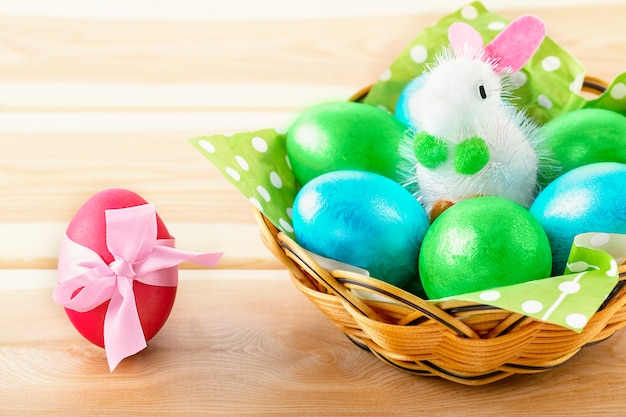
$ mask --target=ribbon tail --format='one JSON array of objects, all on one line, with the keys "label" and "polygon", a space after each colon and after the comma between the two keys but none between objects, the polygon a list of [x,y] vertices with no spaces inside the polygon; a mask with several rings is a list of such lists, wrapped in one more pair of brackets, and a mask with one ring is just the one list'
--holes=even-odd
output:
[{"label": "ribbon tail", "polygon": [[189,255],[192,255],[190,258],[187,258],[187,261],[193,262],[197,264],[209,267],[212,267],[216,265],[223,255],[224,254],[220,252],[216,253],[197,253],[192,256],[193,252],[185,252]]},{"label": "ribbon tail", "polygon": [[203,253],[184,251],[168,246],[155,246],[150,257],[144,261],[134,265],[137,275],[142,276],[151,272],[173,267],[178,265],[183,262],[187,261],[208,267],[212,267],[216,265],[223,255],[223,253]]},{"label": "ribbon tail", "polygon": [[[98,268],[88,271],[82,275],[60,282],[54,290],[53,295],[54,301],[66,308],[79,312],[83,312],[91,310],[110,299],[114,290],[115,280],[115,276],[107,276]],[[80,289],[79,293],[75,293],[75,292]]]},{"label": "ribbon tail", "polygon": [[106,355],[111,373],[122,360],[137,353],[147,347],[147,344],[143,332],[137,311],[134,294],[132,287],[132,279],[124,277],[118,277],[117,291],[114,291],[108,308],[106,313],[104,325],[104,342]]}]

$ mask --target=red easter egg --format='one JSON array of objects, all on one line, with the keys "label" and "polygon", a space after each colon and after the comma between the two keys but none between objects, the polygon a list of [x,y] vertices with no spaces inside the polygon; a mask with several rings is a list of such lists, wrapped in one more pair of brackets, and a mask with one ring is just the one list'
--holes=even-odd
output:
[{"label": "red easter egg", "polygon": [[[67,228],[67,235],[71,240],[96,252],[108,264],[115,260],[107,248],[105,236],[106,225],[105,220],[105,210],[132,207],[147,204],[145,200],[134,192],[122,189],[107,189],[92,196],[77,212]],[[133,281],[133,288],[139,318],[146,342],[152,339],[164,325],[172,309],[176,293],[176,287],[147,285],[138,281]],[[79,312],[65,308],[65,310],[71,322],[81,335],[94,344],[104,348],[104,319],[109,304],[108,300],[88,312]],[[157,239],[167,239],[171,237],[164,223],[157,214]]]}]

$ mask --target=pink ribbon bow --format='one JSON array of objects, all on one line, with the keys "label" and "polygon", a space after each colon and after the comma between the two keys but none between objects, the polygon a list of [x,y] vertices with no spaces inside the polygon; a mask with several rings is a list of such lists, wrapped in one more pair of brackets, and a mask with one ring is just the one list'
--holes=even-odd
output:
[{"label": "pink ribbon bow", "polygon": [[[153,204],[146,204],[138,206],[105,211],[106,227],[106,246],[114,257],[114,261],[107,265],[99,255],[91,249],[74,242],[66,234],[62,242],[59,256],[58,273],[59,283],[53,294],[54,300],[65,307],[78,312],[89,311],[110,299],[104,322],[104,344],[108,362],[111,372],[125,358],[139,352],[147,346],[138,315],[133,288],[134,279],[148,285],[161,286],[176,286],[178,282],[178,271],[176,266],[184,261],[190,261],[206,266],[214,266],[221,257],[223,253],[200,253],[181,251],[174,248],[174,239],[157,239],[156,211]],[[82,290],[72,297],[75,291],[82,288]]]}]

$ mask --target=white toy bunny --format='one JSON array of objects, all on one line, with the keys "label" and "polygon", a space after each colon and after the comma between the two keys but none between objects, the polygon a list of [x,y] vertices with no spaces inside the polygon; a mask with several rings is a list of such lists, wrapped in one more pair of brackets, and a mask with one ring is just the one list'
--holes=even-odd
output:
[{"label": "white toy bunny", "polygon": [[539,129],[525,114],[508,103],[512,86],[508,76],[519,70],[536,51],[545,37],[545,26],[539,18],[532,16],[522,16],[511,23],[486,47],[479,33],[465,23],[454,23],[449,29],[450,48],[446,48],[433,67],[423,74],[423,85],[408,98],[408,106],[417,130],[413,149],[416,159],[415,180],[419,186],[418,197],[433,220],[444,210],[458,201],[474,196],[485,195],[501,196],[528,207],[537,191],[537,181],[539,158],[535,148],[539,140]]}]

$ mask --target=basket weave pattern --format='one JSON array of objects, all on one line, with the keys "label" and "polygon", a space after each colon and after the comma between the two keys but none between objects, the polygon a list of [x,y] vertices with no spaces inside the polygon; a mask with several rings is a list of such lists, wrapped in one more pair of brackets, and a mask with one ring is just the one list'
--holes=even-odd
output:
[{"label": "basket weave pattern", "polygon": [[[412,294],[374,278],[345,271],[326,271],[299,245],[281,232],[260,211],[254,210],[264,244],[288,269],[294,285],[318,307],[353,342],[389,364],[414,374],[439,377],[466,385],[482,385],[497,381],[515,374],[531,374],[549,370],[565,362],[586,346],[605,340],[626,325],[626,261],[619,268],[619,282],[601,307],[588,322],[583,331],[579,333],[517,313],[486,305],[462,301],[428,302]],[[582,91],[592,96],[604,93],[607,83],[601,79],[586,76]],[[384,297],[385,301],[370,301],[357,297],[352,290],[365,291],[379,297]],[[362,101],[372,86],[367,86],[354,94],[349,101]]]},{"label": "basket weave pattern", "polygon": [[[355,343],[391,365],[416,374],[427,376],[437,376],[466,385],[483,385],[517,374],[531,374],[548,370],[565,362],[585,346],[605,340],[626,324],[626,263],[619,267],[620,280],[612,293],[580,334],[560,327],[505,310],[471,302],[451,301],[431,303],[379,280],[351,272],[325,270],[300,246],[273,226],[262,213],[254,211],[264,245],[287,267],[294,285]],[[383,301],[358,298],[353,292],[353,288],[387,298]]]}]

